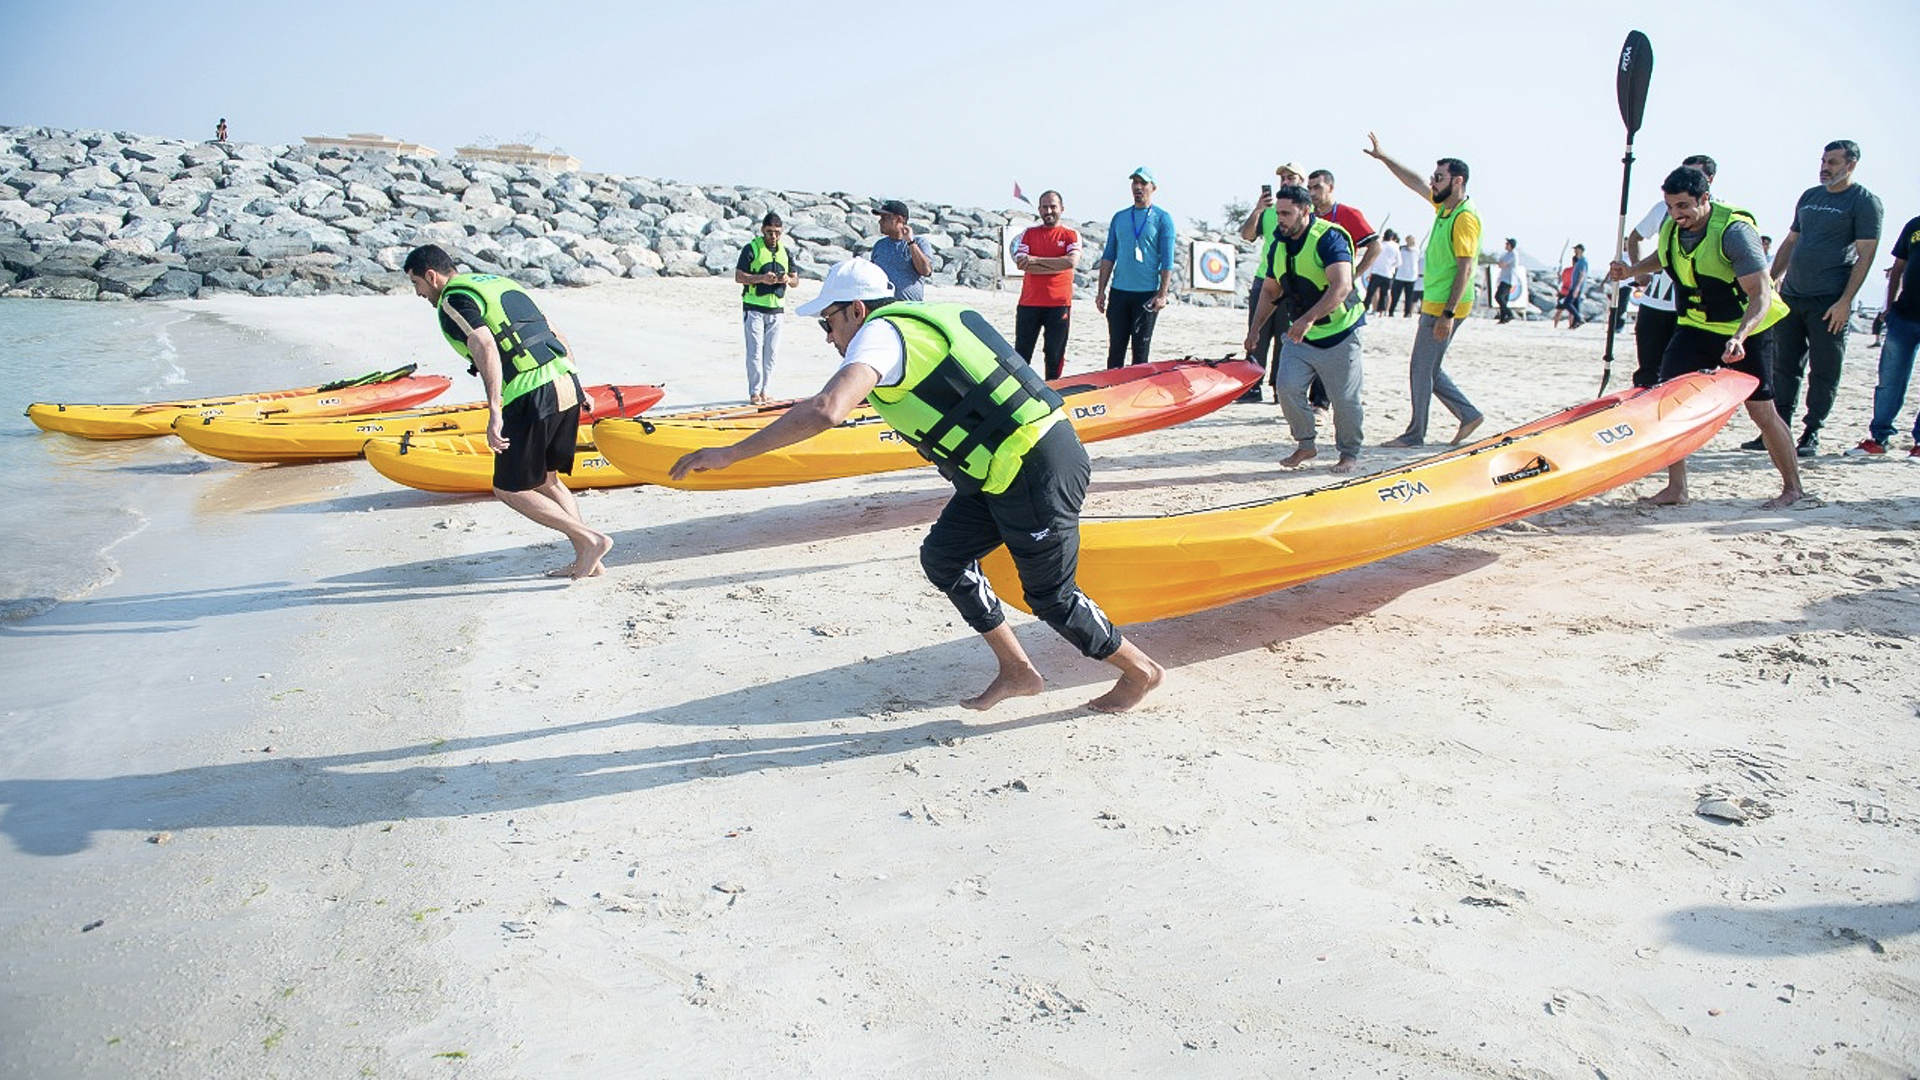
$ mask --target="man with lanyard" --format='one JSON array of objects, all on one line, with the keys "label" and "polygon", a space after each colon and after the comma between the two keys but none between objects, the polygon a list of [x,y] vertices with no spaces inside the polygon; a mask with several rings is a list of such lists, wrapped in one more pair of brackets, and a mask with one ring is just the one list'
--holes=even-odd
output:
[{"label": "man with lanyard", "polygon": [[1468,165],[1455,157],[1439,159],[1430,179],[1423,183],[1417,174],[1384,153],[1375,135],[1370,132],[1367,154],[1382,162],[1405,186],[1431,201],[1437,217],[1425,249],[1423,298],[1410,359],[1411,419],[1406,433],[1382,445],[1393,448],[1420,447],[1425,441],[1431,398],[1437,397],[1460,424],[1451,443],[1457,445],[1468,439],[1484,422],[1484,417],[1440,368],[1458,322],[1471,312],[1474,295],[1474,270],[1482,224],[1466,192]]},{"label": "man with lanyard", "polygon": [[767,388],[775,362],[786,289],[798,284],[799,276],[792,268],[790,252],[782,243],[784,223],[776,213],[768,212],[763,219],[760,234],[744,248],[736,264],[735,281],[743,286],[742,300],[746,350],[746,368],[750,402],[757,405],[769,403]]},{"label": "man with lanyard", "polygon": [[575,549],[574,562],[548,572],[548,576],[579,579],[603,574],[602,561],[614,544],[610,537],[586,525],[573,495],[558,477],[572,469],[583,395],[565,337],[553,330],[528,294],[506,278],[488,274],[459,274],[448,253],[431,243],[412,250],[402,264],[417,294],[437,308],[441,331],[455,352],[470,361],[470,371],[482,379],[489,412],[486,439],[494,454],[493,495],[529,520],[564,534]]},{"label": "man with lanyard", "polygon": [[[1360,327],[1364,322],[1364,306],[1353,290],[1353,244],[1345,229],[1313,212],[1314,199],[1307,189],[1284,185],[1276,194],[1277,226],[1264,268],[1265,285],[1254,316],[1257,326],[1276,304],[1285,303],[1293,313],[1282,344],[1277,391],[1297,449],[1279,464],[1285,469],[1297,468],[1317,455],[1314,411],[1309,405],[1308,386],[1318,378],[1333,392],[1332,408],[1338,459],[1331,472],[1354,472],[1362,436]],[[1249,331],[1247,346],[1251,350],[1254,333]]]},{"label": "man with lanyard", "polygon": [[[1670,217],[1659,229],[1656,252],[1631,265],[1616,261],[1609,266],[1608,280],[1618,281],[1664,267],[1673,281],[1678,324],[1668,344],[1656,382],[1722,366],[1754,376],[1760,383],[1745,403],[1784,485],[1781,494],[1763,505],[1768,509],[1786,507],[1804,497],[1790,432],[1772,402],[1771,365],[1774,343],[1771,330],[1787,313],[1787,305],[1772,289],[1751,213],[1711,199],[1707,177],[1701,170],[1682,165],[1661,184]],[[1668,485],[1647,502],[1656,505],[1681,505],[1687,501],[1687,468],[1684,459],[1670,467]]]},{"label": "man with lanyard", "polygon": [[[1268,382],[1277,381],[1277,351],[1272,349],[1272,344],[1286,328],[1284,308],[1275,308],[1269,322],[1256,326],[1253,320],[1266,280],[1263,276],[1267,253],[1276,225],[1275,202],[1272,185],[1262,185],[1260,196],[1243,222],[1239,232],[1242,239],[1256,244],[1256,275],[1247,298],[1249,333],[1256,345],[1247,352],[1247,358],[1268,371]],[[1276,168],[1275,174],[1280,186],[1305,186],[1306,175],[1299,165],[1287,163]],[[1257,404],[1262,399],[1257,380],[1238,401]]]},{"label": "man with lanyard", "polygon": [[1110,338],[1107,367],[1113,369],[1127,365],[1130,347],[1132,364],[1150,363],[1151,340],[1158,313],[1166,304],[1171,282],[1176,240],[1174,220],[1165,210],[1151,204],[1157,186],[1152,171],[1142,166],[1129,175],[1133,205],[1116,213],[1110,223],[1100,263],[1096,292],[1096,308],[1107,317]]},{"label": "man with lanyard", "polygon": [[1808,458],[1818,454],[1818,434],[1837,395],[1853,302],[1871,267],[1884,221],[1881,200],[1851,179],[1860,158],[1860,147],[1851,140],[1836,140],[1825,145],[1818,172],[1820,184],[1804,191],[1796,206],[1790,231],[1773,257],[1770,275],[1790,309],[1776,333],[1775,404],[1790,425],[1803,375],[1807,378],[1806,410],[1796,452]]},{"label": "man with lanyard", "polygon": [[1015,636],[977,561],[1004,543],[1014,560],[1031,610],[1086,656],[1106,662],[1122,672],[1114,687],[1088,704],[1097,711],[1120,712],[1137,705],[1163,678],[1162,668],[1123,636],[1075,583],[1080,508],[1090,476],[1090,462],[1066,416],[1062,400],[978,313],[960,305],[896,302],[885,273],[863,258],[838,262],[827,274],[818,297],[797,308],[800,315],[815,316],[844,362],[818,394],[736,444],[697,451],[678,460],[670,472],[676,480],[696,471],[724,469],[742,460],[800,442],[843,421],[864,400],[935,465],[957,490],[923,540],[920,563],[930,582],[947,595],[970,627],[982,636],[997,660],[997,676],[983,692],[961,704],[984,710],[1008,698],[1040,693],[1045,684]]},{"label": "man with lanyard", "polygon": [[[1915,245],[1920,245],[1920,216],[1908,221],[1894,241],[1886,300],[1882,312],[1886,331],[1878,363],[1878,380],[1873,399],[1873,414],[1867,438],[1845,454],[1852,456],[1884,456],[1893,437],[1895,421],[1905,398],[1920,345],[1920,273],[1913,258]],[[1916,415],[1907,461],[1920,465],[1920,415]]]},{"label": "man with lanyard", "polygon": [[[1661,269],[1637,283],[1644,289],[1635,323],[1636,367],[1632,382],[1635,387],[1649,387],[1657,383],[1665,350],[1677,324],[1671,278]],[[1655,238],[1669,214],[1664,199],[1652,207],[1625,239],[1627,262],[1641,262],[1641,244]],[[1717,173],[1717,163],[1709,155],[1697,154],[1683,159],[1682,166],[1700,170],[1711,185]]]},{"label": "man with lanyard", "polygon": [[1063,376],[1065,350],[1069,331],[1075,272],[1081,248],[1078,231],[1059,224],[1065,206],[1058,191],[1048,190],[1039,197],[1037,208],[1042,224],[1026,229],[1015,246],[1014,261],[1024,274],[1020,299],[1016,309],[1015,351],[1030,362],[1044,330],[1044,367],[1047,380]]},{"label": "man with lanyard", "polygon": [[[1313,200],[1313,211],[1318,216],[1340,226],[1349,236],[1355,252],[1362,253],[1352,275],[1355,288],[1366,279],[1371,267],[1380,257],[1383,247],[1381,239],[1359,209],[1350,205],[1336,202],[1333,197],[1335,179],[1330,170],[1322,168],[1309,173],[1307,188]],[[1316,375],[1309,390],[1309,403],[1313,409],[1327,409],[1331,401],[1322,378]]]}]

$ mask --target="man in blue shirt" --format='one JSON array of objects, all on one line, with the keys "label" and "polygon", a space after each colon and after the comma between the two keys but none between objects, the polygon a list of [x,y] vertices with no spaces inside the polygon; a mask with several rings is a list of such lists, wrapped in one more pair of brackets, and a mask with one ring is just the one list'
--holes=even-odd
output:
[{"label": "man in blue shirt", "polygon": [[1166,304],[1174,261],[1175,227],[1171,214],[1151,204],[1156,185],[1152,171],[1142,166],[1129,175],[1134,203],[1112,217],[1100,262],[1095,303],[1097,309],[1106,315],[1109,329],[1108,369],[1125,366],[1130,345],[1132,364],[1150,363],[1151,336],[1159,312]]},{"label": "man in blue shirt", "polygon": [[1577,329],[1584,321],[1581,310],[1585,288],[1589,272],[1589,264],[1584,255],[1584,245],[1577,244],[1573,246],[1574,258],[1570,268],[1572,272],[1567,296],[1562,301],[1564,309],[1569,317],[1569,330]]},{"label": "man in blue shirt", "polygon": [[884,271],[894,287],[896,299],[917,302],[924,300],[924,280],[932,274],[931,250],[924,239],[916,237],[908,221],[909,211],[905,203],[898,200],[887,200],[881,204],[877,212],[883,237],[875,243],[869,259]]}]

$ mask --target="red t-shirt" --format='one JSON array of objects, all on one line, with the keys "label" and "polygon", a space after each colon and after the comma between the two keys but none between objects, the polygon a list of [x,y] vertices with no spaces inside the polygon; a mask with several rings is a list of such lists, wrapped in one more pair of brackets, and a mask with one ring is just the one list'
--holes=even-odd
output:
[{"label": "red t-shirt", "polygon": [[1340,226],[1348,233],[1353,245],[1356,264],[1360,256],[1359,249],[1375,236],[1375,231],[1360,211],[1356,208],[1344,203],[1335,203],[1331,212],[1323,216]]},{"label": "red t-shirt", "polygon": [[[1074,272],[1037,273],[1029,271],[1024,276],[1019,305],[1038,307],[1068,307],[1073,302]],[[1022,250],[1030,257],[1062,257],[1078,251],[1080,239],[1076,230],[1062,226],[1035,226],[1027,229],[1016,246],[1016,254]]]}]

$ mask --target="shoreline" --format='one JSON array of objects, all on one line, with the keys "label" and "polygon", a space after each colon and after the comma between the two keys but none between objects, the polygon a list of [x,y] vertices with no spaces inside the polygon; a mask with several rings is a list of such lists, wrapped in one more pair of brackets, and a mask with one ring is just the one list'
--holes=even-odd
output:
[{"label": "shoreline", "polygon": [[[1696,457],[1694,504],[1660,513],[1633,504],[1653,478],[1562,509],[1203,614],[1127,628],[1169,675],[1141,710],[1113,718],[1080,709],[1111,676],[1022,615],[1015,631],[1050,681],[1045,693],[977,715],[956,706],[991,676],[986,650],[919,578],[917,544],[946,492],[929,470],[747,492],[622,489],[583,496],[587,520],[616,537],[606,577],[566,586],[538,577],[565,545],[486,498],[444,499],[391,486],[363,464],[217,468],[152,478],[179,510],[130,541],[118,580],[47,615],[0,626],[20,678],[0,724],[0,927],[14,1040],[0,1074],[316,1077],[368,1068],[397,1075],[1238,1076],[1257,1074],[1901,1076],[1920,1062],[1920,958],[1911,852],[1920,818],[1910,767],[1920,706],[1920,513],[1904,463],[1816,459],[1806,507],[1760,512],[1776,482],[1739,417]],[[666,382],[669,406],[744,397],[734,286],[665,279],[540,294],[593,380]],[[1165,432],[1096,445],[1089,514],[1151,513],[1218,505],[1328,482],[1324,466],[1281,475],[1286,429],[1270,404],[1234,407]],[[291,357],[457,373],[425,305],[411,298],[223,299],[182,304],[268,335]],[[1600,337],[1472,321],[1448,368],[1498,427],[1592,396]],[[1370,331],[1366,472],[1412,458],[1371,448],[1404,417],[1408,325],[1388,319]],[[1243,310],[1174,307],[1162,321],[1155,355],[1216,354],[1245,327]],[[783,339],[776,394],[810,393],[832,370],[827,344],[796,318]],[[1870,356],[1855,343],[1832,430],[1864,417]],[[1105,324],[1082,304],[1068,370],[1098,365]],[[1766,805],[1743,826],[1696,813],[1714,795]],[[942,290],[1010,326],[1014,295]],[[339,358],[342,325],[369,349]]]}]

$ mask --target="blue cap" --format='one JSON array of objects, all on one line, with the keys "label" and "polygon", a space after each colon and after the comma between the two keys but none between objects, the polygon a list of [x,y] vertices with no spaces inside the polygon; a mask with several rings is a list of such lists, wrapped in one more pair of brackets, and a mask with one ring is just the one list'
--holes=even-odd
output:
[{"label": "blue cap", "polygon": [[1153,173],[1149,168],[1142,166],[1132,171],[1129,175],[1129,179],[1138,178],[1146,182],[1157,186],[1157,182]]}]

